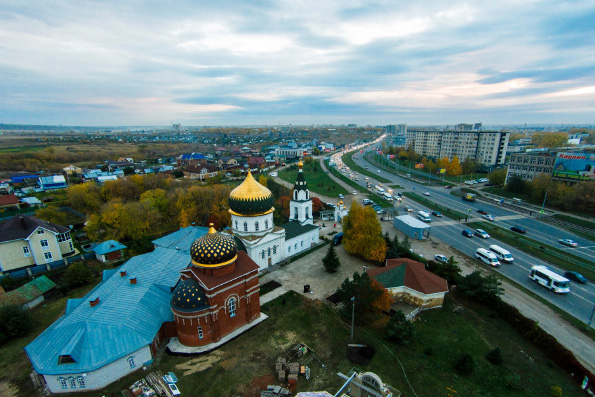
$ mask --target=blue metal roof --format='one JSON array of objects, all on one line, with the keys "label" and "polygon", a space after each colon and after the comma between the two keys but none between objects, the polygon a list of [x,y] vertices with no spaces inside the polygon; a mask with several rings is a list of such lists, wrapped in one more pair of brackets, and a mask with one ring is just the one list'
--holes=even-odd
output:
[{"label": "blue metal roof", "polygon": [[[82,373],[95,370],[150,344],[164,322],[174,320],[169,303],[172,291],[179,279],[179,272],[188,266],[191,260],[187,253],[158,247],[152,252],[132,258],[90,292],[82,299],[70,300],[67,305],[67,313],[59,319],[28,345],[24,348],[36,371],[42,374]],[[76,362],[59,364],[59,355],[69,354]],[[91,308],[89,302],[99,297],[99,304]],[[130,284],[129,280],[134,277],[138,278],[136,284]],[[127,275],[121,277],[123,270]]]},{"label": "blue metal roof", "polygon": [[96,254],[101,255],[105,255],[105,254],[127,248],[128,247],[114,240],[109,240],[104,242],[103,242],[92,249]]},{"label": "blue metal roof", "polygon": [[206,235],[209,229],[205,227],[188,226],[161,238],[152,241],[155,246],[177,250],[188,254],[192,243],[198,238]]}]

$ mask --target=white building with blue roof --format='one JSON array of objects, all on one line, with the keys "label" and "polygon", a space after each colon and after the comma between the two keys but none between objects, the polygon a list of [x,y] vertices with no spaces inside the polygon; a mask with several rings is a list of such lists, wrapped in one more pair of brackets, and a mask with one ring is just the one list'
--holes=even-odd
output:
[{"label": "white building with blue roof", "polygon": [[118,269],[104,272],[103,281],[83,298],[68,300],[66,313],[25,348],[27,354],[36,372],[43,376],[51,393],[60,393],[99,389],[136,370],[152,360],[160,344],[166,336],[165,323],[173,321],[173,315],[169,304],[173,290],[180,277],[180,271],[190,266],[190,258],[187,252],[158,247],[152,252],[132,258]]}]

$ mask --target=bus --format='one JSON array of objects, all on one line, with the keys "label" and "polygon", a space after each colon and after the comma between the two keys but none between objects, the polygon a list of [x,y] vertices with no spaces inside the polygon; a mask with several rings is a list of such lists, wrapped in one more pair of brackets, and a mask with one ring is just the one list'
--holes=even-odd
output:
[{"label": "bus", "polygon": [[392,196],[390,194],[386,192],[384,192],[383,194],[382,192],[382,197],[387,200],[387,201],[392,202],[393,200]]},{"label": "bus", "polygon": [[381,196],[383,195],[385,191],[384,190],[381,186],[377,185],[375,186],[374,187],[374,188],[377,194],[381,195]]},{"label": "bus", "polygon": [[570,293],[570,286],[569,288],[570,281],[567,279],[555,273],[550,270],[545,266],[533,266],[530,273],[529,278],[535,282],[542,285],[547,288],[554,292],[559,293]]}]

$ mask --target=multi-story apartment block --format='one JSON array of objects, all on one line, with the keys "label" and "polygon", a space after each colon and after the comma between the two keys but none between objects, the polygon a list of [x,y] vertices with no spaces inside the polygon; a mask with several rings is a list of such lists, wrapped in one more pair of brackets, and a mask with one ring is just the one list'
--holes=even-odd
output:
[{"label": "multi-story apartment block", "polygon": [[506,131],[463,131],[415,130],[407,130],[406,147],[412,146],[414,151],[420,155],[435,159],[447,157],[451,160],[456,155],[461,162],[468,158],[472,159],[485,168],[490,169],[504,164],[510,132]]},{"label": "multi-story apartment block", "polygon": [[532,152],[525,153],[516,153],[511,155],[508,167],[505,184],[509,182],[511,178],[518,177],[527,182],[531,181],[540,174],[544,173],[551,175],[556,158],[556,153]]}]

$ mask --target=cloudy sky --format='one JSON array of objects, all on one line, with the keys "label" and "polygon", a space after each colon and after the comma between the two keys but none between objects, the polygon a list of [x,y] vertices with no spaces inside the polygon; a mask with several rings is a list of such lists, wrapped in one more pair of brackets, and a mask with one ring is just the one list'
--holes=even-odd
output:
[{"label": "cloudy sky", "polygon": [[595,4],[594,0],[391,1],[228,1],[109,1],[44,1],[0,0],[0,123],[83,125],[169,125],[172,121],[188,125],[259,125],[332,123],[385,124],[449,124],[480,121],[486,124],[548,123],[595,123]]}]

